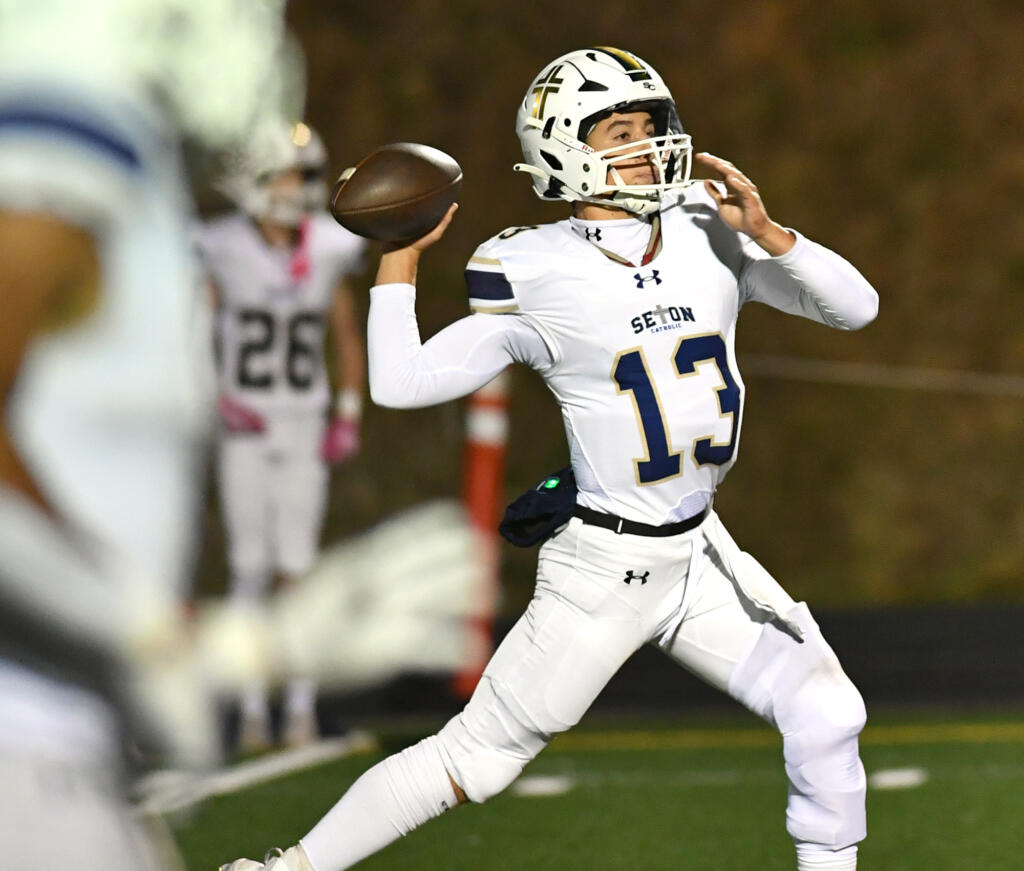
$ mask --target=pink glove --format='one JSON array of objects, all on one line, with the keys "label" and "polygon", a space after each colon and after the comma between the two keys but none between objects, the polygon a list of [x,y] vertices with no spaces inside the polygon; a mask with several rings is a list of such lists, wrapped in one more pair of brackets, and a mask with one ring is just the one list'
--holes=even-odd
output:
[{"label": "pink glove", "polygon": [[254,410],[232,399],[225,395],[221,395],[218,400],[218,410],[223,426],[228,432],[237,433],[261,433],[265,431],[266,425],[262,416]]},{"label": "pink glove", "polygon": [[360,446],[359,426],[356,421],[334,416],[328,428],[321,446],[321,457],[330,464],[340,464],[350,459],[358,453]]}]

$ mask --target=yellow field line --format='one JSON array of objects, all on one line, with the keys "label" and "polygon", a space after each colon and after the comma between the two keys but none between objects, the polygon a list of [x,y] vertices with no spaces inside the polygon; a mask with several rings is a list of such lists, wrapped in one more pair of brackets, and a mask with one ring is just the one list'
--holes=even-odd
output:
[{"label": "yellow field line", "polygon": [[[691,729],[652,731],[569,732],[558,737],[551,746],[557,750],[653,750],[676,749],[751,748],[779,746],[782,738],[775,732],[764,729],[725,729]],[[963,743],[1024,743],[1024,722],[1014,723],[868,725],[860,738],[862,746],[879,746],[908,744]]]}]

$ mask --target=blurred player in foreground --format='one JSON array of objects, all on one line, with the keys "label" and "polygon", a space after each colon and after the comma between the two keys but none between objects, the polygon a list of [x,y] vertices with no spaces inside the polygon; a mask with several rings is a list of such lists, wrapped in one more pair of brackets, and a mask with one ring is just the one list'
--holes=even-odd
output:
[{"label": "blurred player in foreground", "polygon": [[248,681],[300,675],[350,685],[386,678],[402,667],[459,665],[461,612],[473,582],[473,541],[457,510],[438,506],[412,513],[330,553],[306,580],[259,609],[202,609],[195,624],[184,625],[181,604],[198,524],[197,454],[213,405],[198,368],[195,285],[189,231],[194,218],[181,147],[182,136],[208,147],[234,145],[264,112],[276,110],[273,85],[291,76],[282,66],[283,4],[269,0],[97,0],[89,3],[0,0],[0,329],[0,776],[5,798],[0,820],[0,854],[4,868],[91,871],[133,871],[166,867],[174,858],[159,851],[127,803],[125,775],[141,766],[205,767],[217,758],[213,692],[236,691]]},{"label": "blurred player in foreground", "polygon": [[[727,161],[702,153],[696,160],[722,182],[689,183],[691,148],[666,85],[647,63],[620,49],[598,48],[569,53],[548,65],[531,85],[518,111],[517,126],[528,172],[541,199],[571,202],[572,216],[555,224],[507,229],[478,248],[466,272],[473,315],[450,325],[421,346],[414,313],[416,268],[421,252],[440,239],[452,214],[418,243],[384,253],[372,293],[369,320],[370,390],[375,401],[391,407],[416,407],[450,400],[476,390],[514,361],[539,371],[561,405],[578,492],[562,526],[540,549],[536,591],[526,613],[503,640],[466,708],[438,733],[369,769],[298,844],[268,862],[267,871],[340,871],[466,799],[480,803],[506,788],[555,735],[574,726],[627,658],[646,642],[655,644],[674,660],[762,716],[782,732],[789,795],[787,818],[800,870],[852,871],[865,829],[865,780],[857,743],[866,716],[861,696],[843,671],[804,603],[795,603],[759,563],[736,545],[711,507],[716,488],[736,458],[744,389],[735,364],[734,334],[738,310],[752,300],[844,330],[862,328],[877,315],[877,293],[847,260],[770,219],[754,184]],[[244,859],[229,866],[234,871],[263,867]]]},{"label": "blurred player in foreground", "polygon": [[[240,210],[204,223],[197,235],[198,247],[216,306],[220,424],[218,462],[219,493],[228,542],[231,597],[242,604],[265,597],[274,581],[285,584],[310,570],[317,553],[329,482],[328,464],[345,462],[358,452],[362,393],[365,380],[365,350],[354,307],[352,280],[364,267],[365,241],[339,226],[325,211],[327,155],[319,135],[306,124],[267,123],[248,142],[224,185]],[[288,684],[283,702],[284,742],[301,745],[317,737],[314,684],[302,679]],[[243,750],[260,750],[271,743],[267,688],[259,683],[247,688],[241,699],[240,744]],[[329,320],[337,350],[338,395],[333,404],[324,361],[325,327]]]}]

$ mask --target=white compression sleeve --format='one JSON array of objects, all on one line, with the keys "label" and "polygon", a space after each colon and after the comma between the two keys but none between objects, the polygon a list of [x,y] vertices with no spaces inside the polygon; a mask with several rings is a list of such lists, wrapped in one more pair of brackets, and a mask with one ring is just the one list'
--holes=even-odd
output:
[{"label": "white compression sleeve", "polygon": [[439,752],[436,736],[431,736],[377,764],[364,773],[300,842],[315,871],[342,871],[381,849],[430,819],[455,806],[457,798]]},{"label": "white compression sleeve", "polygon": [[796,233],[798,242],[789,252],[774,258],[759,257],[748,261],[741,274],[741,299],[757,300],[782,311],[806,317],[839,329],[859,329],[872,321],[878,312],[878,293],[852,264],[833,251]]},{"label": "white compression sleeve", "polygon": [[368,323],[369,391],[375,403],[388,407],[411,408],[437,404],[466,395],[485,385],[512,362],[522,362],[535,367],[550,364],[551,358],[543,339],[525,318],[513,315],[474,314],[453,323],[422,344],[415,312],[415,287],[405,284],[380,285],[372,289]]}]

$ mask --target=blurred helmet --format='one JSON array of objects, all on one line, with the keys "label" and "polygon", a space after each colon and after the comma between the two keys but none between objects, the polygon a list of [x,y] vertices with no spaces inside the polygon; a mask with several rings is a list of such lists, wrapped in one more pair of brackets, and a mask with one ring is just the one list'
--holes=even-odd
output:
[{"label": "blurred helmet", "polygon": [[41,78],[75,75],[88,82],[103,82],[121,90],[140,93],[160,107],[182,136],[218,148],[241,140],[263,114],[287,112],[294,118],[301,110],[304,77],[301,53],[286,36],[283,17],[285,0],[33,0],[0,0],[0,72],[36,73]]},{"label": "blurred helmet", "polygon": [[[692,150],[689,136],[683,132],[670,91],[653,68],[633,54],[613,47],[596,47],[567,53],[549,64],[532,83],[519,108],[515,125],[525,159],[513,168],[532,175],[534,190],[541,199],[591,202],[605,205],[612,204],[638,215],[658,211],[663,194],[684,188],[689,182]],[[613,113],[646,111],[651,114],[655,130],[654,137],[599,151],[586,144],[587,137],[599,121]],[[654,183],[628,186],[612,165],[626,156],[647,156],[656,174]]]},{"label": "blurred helmet", "polygon": [[[267,121],[256,130],[246,148],[231,157],[222,189],[242,209],[254,218],[283,226],[298,226],[309,213],[320,210],[325,206],[327,197],[327,155],[321,137],[306,123],[289,124],[282,121]],[[295,177],[284,179],[285,175],[293,172]]]}]

